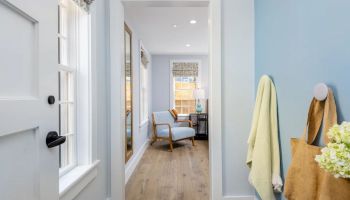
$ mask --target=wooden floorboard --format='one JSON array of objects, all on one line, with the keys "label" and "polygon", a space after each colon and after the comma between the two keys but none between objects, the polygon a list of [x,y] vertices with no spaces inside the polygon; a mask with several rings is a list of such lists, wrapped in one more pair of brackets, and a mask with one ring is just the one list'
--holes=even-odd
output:
[{"label": "wooden floorboard", "polygon": [[126,186],[126,200],[209,200],[209,164],[208,141],[196,141],[196,146],[193,147],[190,140],[175,142],[173,152],[168,152],[168,146],[166,142],[157,142],[147,149],[135,171]]}]

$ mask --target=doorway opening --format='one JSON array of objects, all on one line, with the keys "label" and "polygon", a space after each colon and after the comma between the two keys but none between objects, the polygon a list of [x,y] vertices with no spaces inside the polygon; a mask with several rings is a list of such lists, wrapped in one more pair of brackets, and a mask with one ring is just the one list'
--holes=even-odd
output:
[{"label": "doorway opening", "polygon": [[124,33],[125,73],[125,107],[126,163],[125,167],[126,177],[125,199],[129,200],[140,199],[162,199],[166,194],[171,199],[209,199],[209,146],[208,141],[210,112],[208,108],[209,55],[208,6],[181,6],[177,7],[132,5],[124,4],[124,17],[125,29]]},{"label": "doorway opening", "polygon": [[[122,128],[111,122],[111,187],[110,191],[112,199],[132,199],[129,195],[145,189],[144,185],[153,185],[149,183],[163,182],[163,189],[169,188],[175,178],[194,182],[190,178],[199,176],[191,175],[187,175],[189,169],[204,174],[203,181],[199,183],[203,196],[194,194],[187,199],[217,199],[222,197],[221,124],[221,52],[220,0],[214,0],[209,1],[173,1],[169,2],[141,1],[125,1],[121,4],[110,1],[110,34],[111,46],[110,50],[111,58],[111,121],[121,120]],[[186,172],[179,176],[174,173],[184,165],[174,168],[173,163],[182,158],[192,165],[191,161],[205,163],[203,169],[183,167]],[[192,135],[185,131],[180,137],[176,136],[174,128],[192,128],[197,139],[202,135],[204,139],[209,139],[209,143],[203,140],[195,140],[193,147]],[[147,177],[139,178],[137,174],[149,174],[158,172],[157,177],[164,175],[165,179],[151,179]],[[194,16],[195,12],[187,11],[195,8],[203,9],[206,17],[202,18]],[[201,23],[207,27],[194,34],[193,41],[189,36],[198,29],[190,30]],[[122,78],[123,88],[116,88],[113,83],[118,83],[118,73]],[[176,183],[184,188],[177,195],[185,195],[186,183],[179,181]],[[126,105],[132,101],[131,112],[132,120],[128,120],[129,111]],[[121,68],[118,59],[112,56],[121,53],[123,62]],[[165,192],[160,190],[150,194],[151,199]],[[181,9],[174,12],[174,22],[167,17],[171,16],[171,10]],[[172,176],[166,177],[169,171],[169,165],[173,167]],[[181,37],[180,31],[187,31],[191,33]],[[113,99],[122,101],[120,107],[115,104]],[[152,20],[152,16],[156,15],[156,10],[163,12]],[[159,186],[155,185],[147,190],[157,190]],[[111,41],[119,41],[123,49],[119,49],[118,44]],[[203,157],[194,151],[206,152]],[[171,120],[170,125],[165,124],[164,120]],[[128,189],[129,185],[134,185],[136,189]],[[149,139],[152,146],[147,145],[146,139]],[[152,170],[142,170],[144,165]],[[205,38],[203,42],[195,42],[201,38]],[[194,155],[187,158],[181,154]],[[124,154],[115,152],[122,149]],[[185,176],[190,176],[189,180],[181,177]],[[120,34],[122,24],[123,35]],[[131,37],[127,42],[123,39]],[[120,93],[124,94],[120,100]],[[158,129],[159,124],[164,127]],[[152,167],[152,164],[161,165]],[[117,158],[122,155],[124,159]],[[163,25],[167,30],[162,30]],[[176,153],[181,155],[176,158]],[[129,31],[125,32],[125,26]],[[170,162],[158,162],[162,160]],[[123,141],[114,142],[119,139]]]}]

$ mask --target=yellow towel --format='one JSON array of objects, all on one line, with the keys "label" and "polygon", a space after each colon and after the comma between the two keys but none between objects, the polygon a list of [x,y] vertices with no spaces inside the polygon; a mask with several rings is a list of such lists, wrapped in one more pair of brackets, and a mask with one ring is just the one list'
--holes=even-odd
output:
[{"label": "yellow towel", "polygon": [[280,174],[280,154],[278,136],[277,105],[275,86],[272,81],[268,76],[264,75],[261,79],[259,83],[251,130],[248,142],[249,148],[248,146],[247,164],[250,168],[249,181],[255,188],[262,200],[275,200],[274,191],[280,192],[283,184]]}]

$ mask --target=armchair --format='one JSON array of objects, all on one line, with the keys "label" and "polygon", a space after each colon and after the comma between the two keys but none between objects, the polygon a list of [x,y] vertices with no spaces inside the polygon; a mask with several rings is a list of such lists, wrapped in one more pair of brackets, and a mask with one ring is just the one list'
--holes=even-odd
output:
[{"label": "armchair", "polygon": [[[179,120],[175,121],[170,112],[168,111],[162,111],[160,112],[155,112],[152,114],[153,130],[153,138],[151,144],[151,145],[159,139],[166,140],[170,141],[169,142],[169,151],[172,152],[173,150],[173,142],[179,141],[182,140],[189,139],[192,141],[192,145],[195,146],[195,145],[194,141],[195,131],[192,127],[192,122],[189,120]],[[176,126],[176,122],[188,122],[189,123],[189,127],[182,127]]]}]

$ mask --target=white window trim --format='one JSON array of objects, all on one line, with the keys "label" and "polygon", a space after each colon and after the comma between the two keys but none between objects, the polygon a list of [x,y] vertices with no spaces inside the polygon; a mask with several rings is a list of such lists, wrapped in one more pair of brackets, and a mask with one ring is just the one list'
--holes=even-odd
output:
[{"label": "white window trim", "polygon": [[75,198],[90,182],[96,178],[98,170],[97,169],[100,162],[99,160],[98,160],[93,163],[89,165],[80,165],[76,167],[64,176],[60,177],[59,186],[59,199],[62,200],[71,200]]},{"label": "white window trim", "polygon": [[[171,60],[170,63],[169,80],[170,78],[170,90],[169,88],[170,93],[169,96],[170,96],[169,100],[171,101],[169,103],[170,107],[168,108],[174,108],[175,104],[174,93],[174,78],[172,73],[173,65],[174,63],[183,62],[198,63],[198,73],[197,82],[200,83],[201,83],[201,75],[202,61],[197,59],[190,59],[188,60]],[[179,114],[180,117],[185,117],[189,116],[189,114]]]},{"label": "white window trim", "polygon": [[[85,106],[89,108],[84,114],[88,113],[88,133],[84,133],[86,137],[81,143],[84,143],[76,146],[76,164],[66,169],[60,174],[59,183],[59,196],[60,200],[72,200],[92,181],[98,176],[98,167],[100,162],[97,158],[97,115],[97,77],[96,70],[97,72],[96,53],[97,55],[96,46],[96,38],[91,36],[96,36],[96,29],[90,27],[96,27],[96,18],[91,16],[96,16],[96,11],[93,5],[90,10],[90,14],[88,17],[89,41],[89,56],[88,85],[84,87],[88,92],[83,95],[88,96],[88,101]],[[80,79],[76,76],[76,93],[79,93],[78,89],[83,84]],[[79,108],[79,98],[76,98],[76,108]],[[60,68],[68,68],[65,66],[61,65]],[[77,137],[80,131],[76,131]],[[80,152],[86,152],[83,156]],[[79,66],[77,66],[77,73],[79,70]]]},{"label": "white window trim", "polygon": [[[142,79],[141,68],[142,64],[141,57],[141,53],[142,49],[147,53],[148,53],[147,48],[146,50],[141,40],[139,40],[139,58],[139,70],[140,74],[139,79],[139,96],[141,100],[142,90]],[[140,110],[139,115],[139,123],[140,121],[139,127],[143,127],[147,124],[149,123],[149,114],[150,112],[149,105],[147,105],[148,115],[147,115],[145,120],[142,120],[142,117],[143,113],[141,113],[141,109],[143,102],[139,101]],[[147,83],[147,99],[148,104],[150,103],[150,99],[149,97],[150,87],[149,83]],[[147,77],[148,77],[147,81],[149,82],[150,81],[149,76],[149,63],[147,67],[146,66]]]}]

